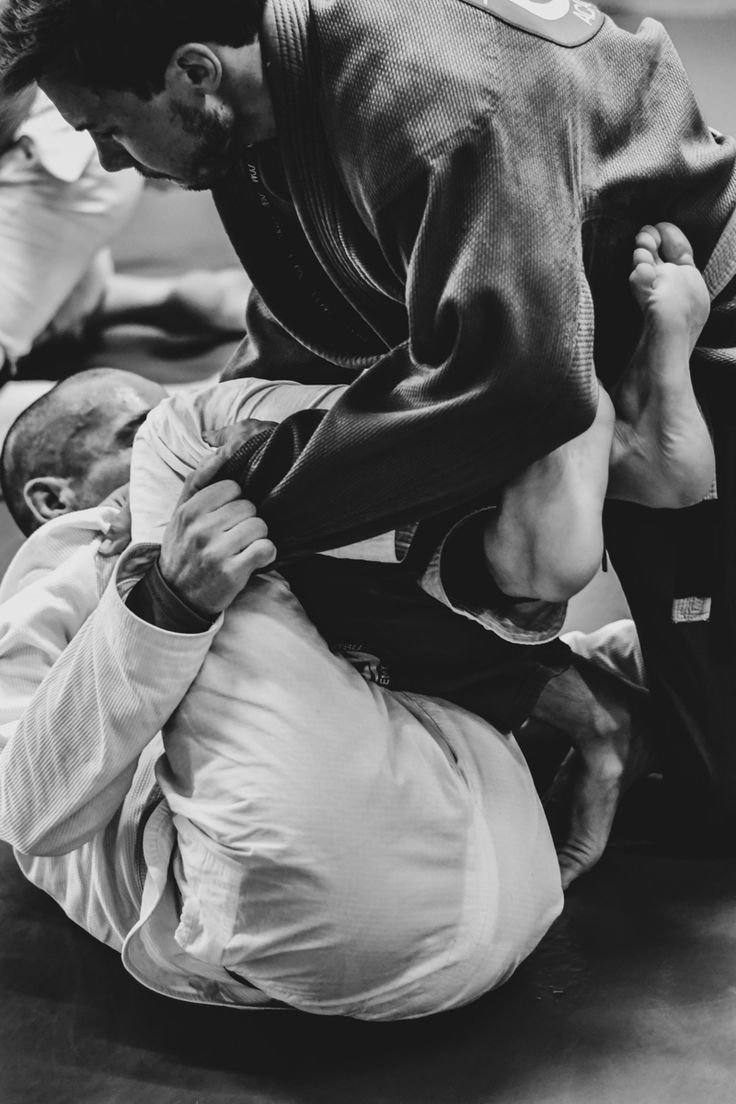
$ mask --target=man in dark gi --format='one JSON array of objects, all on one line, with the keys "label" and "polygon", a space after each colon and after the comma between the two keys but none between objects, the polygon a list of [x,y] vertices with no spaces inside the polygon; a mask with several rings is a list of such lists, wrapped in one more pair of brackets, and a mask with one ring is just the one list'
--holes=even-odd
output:
[{"label": "man in dark gi", "polygon": [[[37,79],[73,126],[91,131],[105,167],[170,178],[188,187],[211,188],[223,222],[257,290],[248,306],[249,339],[229,373],[355,382],[330,414],[300,413],[267,435],[252,438],[234,458],[246,495],[257,502],[283,557],[300,556],[393,528],[406,577],[422,577],[441,532],[498,500],[499,490],[521,470],[589,428],[599,407],[596,374],[612,389],[640,338],[640,317],[625,291],[632,239],[640,225],[667,217],[687,233],[716,303],[693,360],[696,386],[715,438],[719,496],[684,510],[655,510],[638,502],[613,503],[607,539],[638,623],[664,726],[664,756],[711,810],[730,814],[736,797],[736,764],[730,732],[734,691],[732,511],[733,418],[727,369],[736,340],[736,227],[736,144],[706,127],[676,54],[661,26],[649,21],[632,37],[585,0],[420,0],[398,5],[386,0],[210,0],[7,0],[0,27],[2,77],[10,90]],[[457,554],[442,587],[462,590],[473,577]],[[538,647],[536,687],[561,669]],[[505,617],[522,632],[498,648],[514,647],[529,629],[510,601]],[[454,605],[472,609],[474,596],[466,593]]]}]

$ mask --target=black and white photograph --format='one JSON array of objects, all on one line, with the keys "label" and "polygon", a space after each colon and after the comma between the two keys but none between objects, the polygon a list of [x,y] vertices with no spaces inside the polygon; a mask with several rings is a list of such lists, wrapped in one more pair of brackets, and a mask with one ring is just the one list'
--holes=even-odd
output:
[{"label": "black and white photograph", "polygon": [[736,1099],[736,0],[0,0],[0,1104],[733,1104]]}]

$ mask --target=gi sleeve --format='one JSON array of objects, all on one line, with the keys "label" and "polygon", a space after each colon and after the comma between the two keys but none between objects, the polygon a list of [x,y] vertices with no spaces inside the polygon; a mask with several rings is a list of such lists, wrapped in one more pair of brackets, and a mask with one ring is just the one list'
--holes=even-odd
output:
[{"label": "gi sleeve", "polygon": [[436,152],[373,213],[363,210],[391,268],[404,279],[410,338],[368,368],[318,422],[304,414],[295,415],[270,434],[247,443],[230,467],[269,525],[272,538],[283,555],[301,554],[353,541],[458,507],[492,503],[494,490],[523,467],[583,431],[593,421],[597,388],[592,365],[593,312],[583,265],[578,202],[563,160],[567,151],[525,148],[519,157],[519,133],[497,133],[489,122],[481,134],[479,125]]},{"label": "gi sleeve", "polygon": [[[221,620],[205,633],[173,634],[137,619],[127,608],[123,598],[147,568],[156,549],[131,548],[123,557],[95,612],[91,613],[70,642],[61,640],[58,657],[49,656],[49,670],[39,669],[39,685],[33,695],[28,680],[23,690],[30,700],[18,720],[5,723],[0,730],[0,836],[24,854],[59,855],[76,849],[102,829],[121,806],[132,784],[138,758],[181,701],[198,672]],[[22,651],[27,645],[20,631],[11,646]]]},{"label": "gi sleeve", "polygon": [[[298,411],[316,419],[338,400],[345,390],[344,385],[304,384],[291,381],[272,381],[250,378],[237,378],[194,393],[184,392],[165,400],[150,414],[136,437],[131,474],[131,501],[134,542],[160,542],[186,476],[217,450],[207,439],[212,431],[225,429],[247,419],[278,422]],[[397,562],[394,533],[388,532],[353,546],[331,549],[329,554],[344,558]],[[329,496],[329,486],[323,492]]]},{"label": "gi sleeve", "polygon": [[283,329],[266,306],[257,290],[253,287],[250,292],[246,309],[246,334],[227,363],[221,377],[223,381],[246,377],[256,377],[262,380],[281,381],[285,379],[296,381],[302,384],[320,384],[347,383],[354,378],[354,373],[318,356],[300,344]]}]

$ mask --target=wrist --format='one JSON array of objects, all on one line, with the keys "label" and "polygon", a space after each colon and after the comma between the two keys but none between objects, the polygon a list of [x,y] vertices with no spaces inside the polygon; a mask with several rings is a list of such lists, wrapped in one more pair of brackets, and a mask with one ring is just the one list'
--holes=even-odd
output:
[{"label": "wrist", "polygon": [[130,593],[128,597],[127,605],[135,615],[159,628],[172,632],[192,634],[206,632],[219,615],[217,612],[211,613],[195,607],[187,600],[165,579],[157,559]]}]

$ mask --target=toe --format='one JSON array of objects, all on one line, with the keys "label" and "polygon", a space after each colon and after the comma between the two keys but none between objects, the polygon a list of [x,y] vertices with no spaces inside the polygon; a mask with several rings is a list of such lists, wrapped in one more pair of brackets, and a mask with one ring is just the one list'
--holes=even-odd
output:
[{"label": "toe", "polygon": [[692,247],[686,235],[674,224],[666,222],[657,223],[656,229],[659,233],[661,240],[660,250],[663,259],[670,263],[682,265],[693,265],[694,261]]},{"label": "toe", "polygon": [[657,278],[657,269],[649,255],[645,254],[649,259],[637,262],[629,277],[630,289],[641,309],[645,308],[648,302],[648,298]]},{"label": "toe", "polygon": [[654,262],[654,257],[650,250],[644,247],[639,246],[634,250],[633,257],[633,267],[635,268],[640,265],[644,265],[653,266]]},{"label": "toe", "polygon": [[646,249],[651,255],[653,261],[657,259],[661,243],[661,235],[657,227],[650,225],[646,225],[637,233],[635,241],[638,248]]}]

